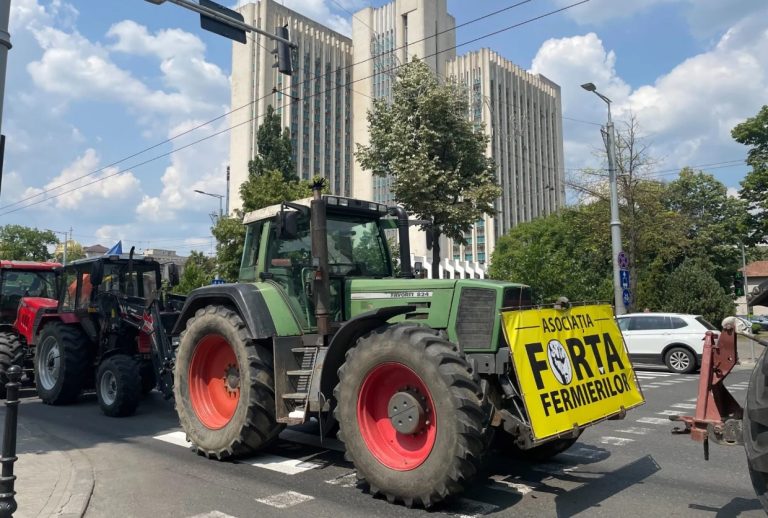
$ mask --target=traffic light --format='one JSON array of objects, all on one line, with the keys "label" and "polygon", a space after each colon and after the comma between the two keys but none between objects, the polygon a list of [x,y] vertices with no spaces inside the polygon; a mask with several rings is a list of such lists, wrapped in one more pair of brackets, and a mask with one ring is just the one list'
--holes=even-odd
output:
[{"label": "traffic light", "polygon": [[733,282],[734,290],[735,295],[739,297],[744,295],[745,294],[744,287],[744,283],[742,279],[738,277],[736,277]]},{"label": "traffic light", "polygon": [[[291,48],[289,44],[283,41],[278,40],[276,43],[276,49],[274,52],[277,57],[277,63],[276,65],[280,73],[290,76],[292,73],[292,65]],[[275,32],[277,36],[285,40],[289,40],[289,32],[288,27],[286,24],[285,26],[277,27]]]}]

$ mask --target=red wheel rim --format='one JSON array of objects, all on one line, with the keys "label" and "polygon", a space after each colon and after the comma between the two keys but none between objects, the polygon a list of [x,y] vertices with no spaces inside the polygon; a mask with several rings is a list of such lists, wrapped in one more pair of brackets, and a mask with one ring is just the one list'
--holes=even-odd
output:
[{"label": "red wheel rim", "polygon": [[222,429],[232,418],[238,405],[240,393],[239,373],[237,359],[234,351],[230,344],[221,335],[206,335],[198,343],[193,354],[189,370],[189,379],[190,399],[193,410],[203,425],[210,429]]},{"label": "red wheel rim", "polygon": [[[400,363],[386,363],[377,366],[366,375],[358,395],[357,416],[360,432],[367,447],[377,460],[390,469],[401,471],[408,471],[416,468],[426,461],[434,446],[437,432],[435,408],[430,393],[421,378],[411,369]],[[423,397],[423,405],[426,419],[415,434],[403,434],[396,430],[390,420],[388,413],[389,402],[394,395],[406,389]]]}]

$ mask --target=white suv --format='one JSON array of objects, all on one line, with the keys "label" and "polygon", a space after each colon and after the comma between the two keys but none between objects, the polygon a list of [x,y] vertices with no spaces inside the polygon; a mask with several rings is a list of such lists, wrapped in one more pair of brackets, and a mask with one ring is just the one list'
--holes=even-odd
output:
[{"label": "white suv", "polygon": [[641,363],[664,363],[670,371],[677,373],[689,373],[695,371],[701,360],[706,331],[717,332],[717,328],[698,315],[693,315],[670,313],[634,313],[617,316],[618,325],[622,332],[631,361]]}]

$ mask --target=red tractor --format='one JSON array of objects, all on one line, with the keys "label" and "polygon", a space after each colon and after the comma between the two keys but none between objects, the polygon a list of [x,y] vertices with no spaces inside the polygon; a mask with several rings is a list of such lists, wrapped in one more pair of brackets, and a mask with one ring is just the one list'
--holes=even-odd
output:
[{"label": "red tractor", "polygon": [[[143,394],[157,387],[170,398],[173,363],[169,331],[174,325],[184,298],[164,293],[162,289],[161,265],[154,260],[136,257],[132,253],[79,260],[71,263],[61,269],[57,300],[52,303],[40,303],[37,299],[23,298],[20,306],[16,327],[23,340],[34,349],[34,375],[39,396],[45,404],[59,405],[74,402],[84,389],[94,388],[102,411],[107,415],[116,417],[131,415],[135,410]],[[178,282],[178,271],[173,264],[169,269],[172,285]]]},{"label": "red tractor", "polygon": [[27,305],[38,310],[56,305],[57,281],[57,273],[55,269],[60,266],[59,263],[0,260],[0,397],[5,398],[6,371],[13,365],[18,365],[31,375],[33,354],[26,342],[14,326],[22,299],[25,299]]}]

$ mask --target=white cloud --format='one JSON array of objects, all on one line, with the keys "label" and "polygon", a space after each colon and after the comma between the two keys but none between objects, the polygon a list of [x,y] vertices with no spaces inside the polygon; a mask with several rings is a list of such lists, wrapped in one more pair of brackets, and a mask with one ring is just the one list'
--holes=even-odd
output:
[{"label": "white cloud", "polygon": [[[736,159],[744,155],[744,148],[733,142],[729,132],[736,123],[754,114],[765,101],[765,93],[768,89],[768,24],[765,19],[757,20],[747,18],[730,29],[712,49],[687,59],[650,84],[643,85],[633,90],[616,74],[615,61],[621,58],[605,48],[601,40],[593,33],[582,36],[549,40],[543,44],[533,61],[532,71],[543,74],[560,84],[562,91],[564,115],[596,122],[605,120],[606,107],[601,101],[579,88],[579,83],[594,82],[602,93],[612,99],[614,119],[620,121],[634,113],[652,145],[651,151],[656,157],[664,159],[663,169]],[[590,142],[593,150],[602,145],[596,127],[572,123],[566,125],[566,151],[567,167],[595,166],[595,159],[586,150]],[[720,171],[721,178],[729,174],[725,171]],[[725,183],[736,184],[736,178]]]},{"label": "white cloud", "polygon": [[[56,209],[71,210],[86,213],[92,213],[96,209],[108,207],[114,208],[116,202],[135,197],[140,188],[140,183],[131,171],[120,173],[118,168],[110,167],[94,175],[84,176],[100,169],[100,160],[95,150],[89,149],[72,163],[63,169],[61,173],[41,188],[29,187],[22,193],[21,198],[35,198],[29,201],[35,203],[59,195],[51,202]],[[45,191],[51,191],[46,194],[40,194]]]}]

